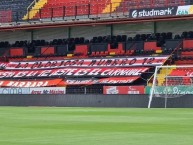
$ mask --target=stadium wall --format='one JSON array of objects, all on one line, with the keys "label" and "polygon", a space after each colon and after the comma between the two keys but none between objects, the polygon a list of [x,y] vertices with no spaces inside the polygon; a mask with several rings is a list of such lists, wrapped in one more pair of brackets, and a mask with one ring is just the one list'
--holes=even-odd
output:
[{"label": "stadium wall", "polygon": [[154,23],[152,22],[146,22],[142,23],[135,23],[123,24],[119,24],[113,25],[113,35],[128,35],[129,37],[133,37],[137,34],[149,34],[154,33]]},{"label": "stadium wall", "polygon": [[12,31],[4,32],[0,32],[0,41],[7,41],[11,43],[15,43],[15,41],[26,41],[24,40],[30,41],[32,40],[31,35],[31,31],[23,30],[19,31]]},{"label": "stadium wall", "polygon": [[157,33],[166,32],[171,32],[175,35],[176,34],[180,34],[184,31],[193,31],[193,20],[179,20],[177,21],[166,21],[154,22],[132,23],[125,24],[103,25],[99,25],[72,27],[50,28],[46,28],[31,30],[20,30],[4,32],[0,32],[0,40],[3,41],[10,41],[8,42],[13,43],[16,41],[21,41],[28,40],[26,41],[37,40],[42,40],[51,41],[54,39],[74,38],[79,37],[83,37],[86,39],[91,39],[95,36],[117,35],[128,35],[129,37],[133,37],[137,34],[148,34],[159,32]]},{"label": "stadium wall", "polygon": [[54,39],[62,39],[70,37],[67,35],[69,35],[69,31],[67,27],[63,28],[54,28],[48,29],[50,28],[42,29],[37,29],[33,31],[32,30],[33,36],[33,40],[41,40],[52,41]]},{"label": "stadium wall", "polygon": [[75,27],[71,27],[70,33],[70,37],[73,38],[79,37],[83,37],[87,39],[92,39],[94,35],[95,36],[102,36],[111,35],[111,25],[102,25],[98,26],[92,25],[94,26],[87,26]]},{"label": "stadium wall", "polygon": [[175,35],[176,34],[180,34],[185,31],[193,31],[193,24],[192,26],[193,20],[179,20],[177,21],[167,21],[157,22],[156,25],[156,30],[158,33],[165,32],[171,32]]},{"label": "stadium wall", "polygon": [[[47,106],[68,107],[123,107],[142,108],[147,108],[149,98],[148,95],[29,95],[0,95],[0,106]],[[170,108],[192,108],[193,106],[193,99],[192,95],[185,95],[185,96],[177,98],[171,99],[171,98],[167,100],[167,107]],[[165,99],[161,98],[153,98],[152,105],[152,107],[157,108],[164,107],[165,101]]]}]

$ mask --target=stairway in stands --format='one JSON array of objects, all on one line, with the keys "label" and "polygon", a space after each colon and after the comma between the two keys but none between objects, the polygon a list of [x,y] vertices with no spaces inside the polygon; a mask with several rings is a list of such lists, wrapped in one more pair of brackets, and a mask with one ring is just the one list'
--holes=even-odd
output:
[{"label": "stairway in stands", "polygon": [[47,2],[49,0],[40,0],[36,2],[35,3],[33,7],[32,7],[30,11],[26,12],[28,13],[23,17],[23,20],[31,19],[38,13],[40,9],[44,7],[44,6]]},{"label": "stairway in stands", "polygon": [[174,71],[175,67],[171,68],[162,68],[158,74],[157,75],[157,84],[158,86],[162,86],[165,81],[165,76],[168,76],[172,71],[173,69]]},{"label": "stairway in stands", "polygon": [[122,1],[123,0],[111,0],[111,4],[106,5],[105,9],[103,9],[102,13],[107,13],[114,12],[117,8],[118,7],[119,7]]}]

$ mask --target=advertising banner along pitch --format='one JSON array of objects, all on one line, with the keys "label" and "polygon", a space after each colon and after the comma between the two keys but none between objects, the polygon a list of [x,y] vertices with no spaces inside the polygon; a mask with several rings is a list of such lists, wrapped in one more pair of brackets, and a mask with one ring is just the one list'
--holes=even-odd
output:
[{"label": "advertising banner along pitch", "polygon": [[9,94],[41,94],[39,95],[44,94],[55,94],[59,95],[62,94],[66,94],[66,88],[64,87],[40,87],[38,88],[0,88],[0,94],[6,94],[4,95]]},{"label": "advertising banner along pitch", "polygon": [[0,88],[0,94],[6,95],[7,94],[30,94],[30,88]]},{"label": "advertising banner along pitch", "polygon": [[44,88],[30,88],[30,94],[58,94],[56,95],[62,94],[66,94],[66,88],[64,87],[46,87]]},{"label": "advertising banner along pitch", "polygon": [[63,77],[68,76],[73,77],[92,76],[101,77],[126,76],[139,76],[143,73],[147,71],[150,68],[146,67],[142,67],[138,68],[131,67],[129,68],[71,68],[61,69],[43,70],[39,70],[15,71],[0,71],[0,78],[42,78],[47,77],[45,78],[52,77]]},{"label": "advertising banner along pitch", "polygon": [[144,94],[145,92],[145,87],[143,86],[104,86],[103,89],[103,94]]},{"label": "advertising banner along pitch", "polygon": [[109,58],[105,58],[99,59],[101,58],[95,59],[71,59],[51,61],[43,61],[23,62],[11,62],[7,65],[6,66],[6,70],[21,70],[28,69],[26,70],[37,69],[49,69],[58,68],[56,69],[63,68],[71,68],[73,67],[78,68],[76,67],[82,68],[86,67],[93,68],[97,67],[98,68],[105,67],[103,68],[110,67],[125,67],[148,66],[156,66],[161,65],[165,62],[168,57],[168,56],[155,57],[149,56],[151,57],[122,57],[118,58],[118,57]]},{"label": "advertising banner along pitch", "polygon": [[[170,96],[171,98],[171,95],[175,95],[172,97],[177,97],[177,95],[184,95],[189,94],[193,95],[193,86],[191,85],[185,86],[187,85],[177,85],[175,86],[156,86],[156,89],[154,90],[154,94],[158,96],[159,95],[164,95],[169,97]],[[151,92],[151,87],[147,86],[145,90],[146,90],[146,94],[150,94]]]}]

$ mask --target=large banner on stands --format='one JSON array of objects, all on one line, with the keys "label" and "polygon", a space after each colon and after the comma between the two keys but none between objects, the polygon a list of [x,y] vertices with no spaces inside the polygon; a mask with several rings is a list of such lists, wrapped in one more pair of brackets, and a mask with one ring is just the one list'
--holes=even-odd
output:
[{"label": "large banner on stands", "polygon": [[0,62],[0,68],[6,68],[6,65],[7,67],[9,63]]},{"label": "large banner on stands", "polygon": [[64,80],[64,84],[67,85],[85,85],[100,84],[116,84],[131,83],[138,79],[140,77],[111,77],[109,78],[104,78],[100,79],[92,78],[80,78],[66,79]]},{"label": "large banner on stands", "polygon": [[103,89],[103,94],[144,94],[145,92],[145,87],[143,86],[104,86]]},{"label": "large banner on stands", "polygon": [[69,68],[76,67],[74,68],[80,67],[84,68],[85,67],[93,68],[98,67],[98,68],[102,67],[106,68],[107,67],[123,67],[149,66],[156,66],[161,65],[165,62],[168,57],[169,56],[160,56],[162,57],[154,56],[156,57],[151,56],[149,57],[123,57],[117,58],[119,57],[108,58],[88,59],[68,59],[64,60],[46,61],[42,61],[22,62],[9,62],[9,63],[6,67],[7,70],[20,70],[29,69],[27,70],[36,69],[42,69],[65,68]]},{"label": "large banner on stands", "polygon": [[166,16],[164,17],[169,16],[175,16],[178,8],[177,6],[172,6],[168,7],[161,7],[147,8],[135,9],[131,9],[129,12],[129,17],[132,18],[142,18],[155,17]]},{"label": "large banner on stands", "polygon": [[45,78],[52,77],[58,77],[63,76],[63,77],[67,76],[74,77],[91,76],[102,77],[121,76],[139,76],[143,73],[147,71],[150,68],[146,67],[142,67],[138,68],[131,67],[129,68],[71,68],[61,69],[43,70],[36,70],[18,71],[0,71],[0,78],[40,78],[47,77]]},{"label": "large banner on stands", "polygon": [[61,86],[74,85],[84,85],[101,84],[116,84],[131,83],[138,79],[140,77],[136,76],[133,76],[135,77],[117,77],[103,78],[99,79],[95,78],[67,78],[63,80],[61,79],[50,79],[42,80],[20,80],[16,81],[8,80],[0,81],[0,87],[13,87],[17,88],[17,87],[21,88],[44,87],[55,86],[60,85]]},{"label": "large banner on stands", "polygon": [[43,87],[52,86],[56,86],[63,80],[61,79],[47,79],[45,80],[22,80],[18,81],[10,80],[6,80],[0,81],[0,87],[17,87],[21,88],[30,87]]}]

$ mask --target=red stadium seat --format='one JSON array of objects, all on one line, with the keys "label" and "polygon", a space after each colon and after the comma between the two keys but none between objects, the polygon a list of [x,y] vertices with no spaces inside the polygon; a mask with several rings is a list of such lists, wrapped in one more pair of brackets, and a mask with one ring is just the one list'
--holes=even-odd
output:
[{"label": "red stadium seat", "polygon": [[188,49],[193,48],[193,40],[183,40],[183,47],[184,49]]},{"label": "red stadium seat", "polygon": [[117,48],[111,48],[111,46],[112,45],[108,44],[108,50],[109,54],[122,55],[124,54],[124,50],[123,43],[118,43],[118,44]]},{"label": "red stadium seat", "polygon": [[10,48],[10,52],[9,53],[10,57],[17,57],[15,56],[20,57],[24,55],[24,51],[23,48]]},{"label": "red stadium seat", "polygon": [[144,51],[155,50],[153,51],[160,50],[162,49],[159,47],[157,47],[157,41],[153,41],[155,42],[144,42]]},{"label": "red stadium seat", "polygon": [[77,45],[76,44],[74,53],[75,57],[76,55],[81,56],[86,56],[88,52],[88,45]]},{"label": "red stadium seat", "polygon": [[53,47],[42,47],[41,50],[41,55],[54,55],[55,53],[55,48]]}]

